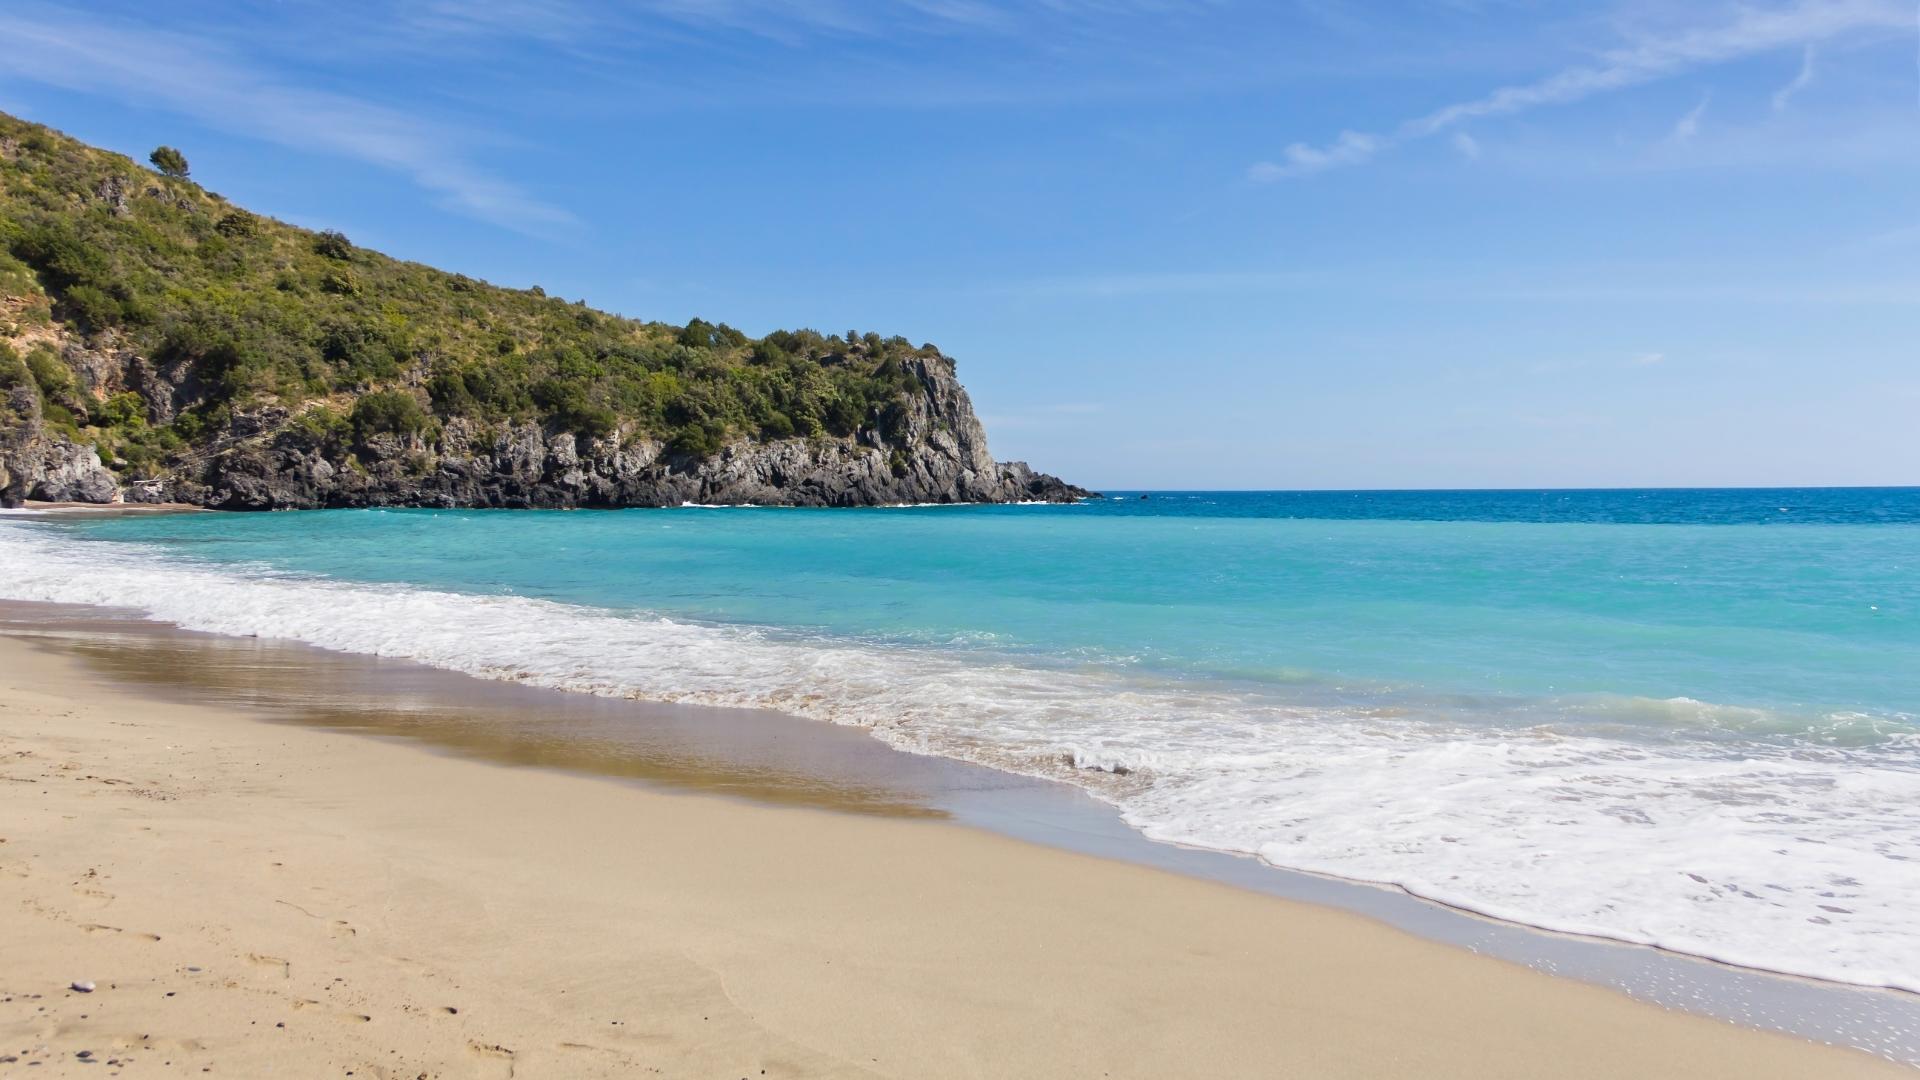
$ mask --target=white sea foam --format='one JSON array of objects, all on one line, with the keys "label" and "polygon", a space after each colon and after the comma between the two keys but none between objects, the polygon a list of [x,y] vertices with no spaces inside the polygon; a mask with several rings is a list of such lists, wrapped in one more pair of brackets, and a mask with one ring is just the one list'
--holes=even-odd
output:
[{"label": "white sea foam", "polygon": [[[1119,806],[1128,821],[1154,839],[1255,854],[1276,865],[1393,884],[1434,900],[1533,925],[1662,946],[1748,966],[1920,992],[1920,926],[1911,905],[1920,892],[1920,739],[1882,739],[1867,749],[1793,741],[1629,740],[1472,724],[1436,711],[1311,707],[1244,690],[1146,680],[1092,665],[1065,670],[958,649],[886,647],[705,625],[512,597],[357,584],[201,563],[130,545],[57,539],[29,524],[0,523],[0,597],[126,607],[197,631],[298,640],[329,649],[406,658],[474,675],[594,694],[774,709],[867,728],[896,747],[1078,782]],[[1683,698],[1633,706],[1711,728],[1752,719]]]}]

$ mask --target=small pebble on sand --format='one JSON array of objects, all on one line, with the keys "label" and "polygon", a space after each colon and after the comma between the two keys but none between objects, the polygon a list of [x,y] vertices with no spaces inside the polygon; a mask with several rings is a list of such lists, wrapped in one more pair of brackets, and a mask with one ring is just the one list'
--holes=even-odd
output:
[{"label": "small pebble on sand", "polygon": [[95,984],[91,981],[75,981],[70,984],[70,989],[82,993],[92,993],[95,989]]}]

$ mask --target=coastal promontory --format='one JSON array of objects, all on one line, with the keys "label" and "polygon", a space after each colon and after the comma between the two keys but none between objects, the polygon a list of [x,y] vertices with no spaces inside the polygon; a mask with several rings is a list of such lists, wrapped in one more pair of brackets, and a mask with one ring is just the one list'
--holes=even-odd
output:
[{"label": "coastal promontory", "polygon": [[996,462],[952,360],[934,347],[876,333],[780,331],[756,339],[722,323],[667,324],[619,317],[531,289],[511,289],[369,251],[336,231],[312,232],[243,210],[191,180],[185,155],[158,148],[149,167],[0,113],[0,501],[179,502],[232,510],[375,506],[512,507],[664,506],[686,503],[843,506],[919,503],[1069,501],[1090,493],[1016,462]]}]

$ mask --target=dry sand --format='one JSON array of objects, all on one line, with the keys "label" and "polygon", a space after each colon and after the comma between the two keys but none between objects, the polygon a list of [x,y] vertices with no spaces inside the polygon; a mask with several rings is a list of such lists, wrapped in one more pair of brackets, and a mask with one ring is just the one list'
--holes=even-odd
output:
[{"label": "dry sand", "polygon": [[435,755],[413,745],[256,721],[244,714],[150,700],[95,682],[75,660],[0,637],[0,1075],[12,1075],[893,1077],[1851,1077],[1915,1075],[1879,1059],[1663,1010],[1602,990],[1420,940],[1352,915],[933,822],[771,807]]}]

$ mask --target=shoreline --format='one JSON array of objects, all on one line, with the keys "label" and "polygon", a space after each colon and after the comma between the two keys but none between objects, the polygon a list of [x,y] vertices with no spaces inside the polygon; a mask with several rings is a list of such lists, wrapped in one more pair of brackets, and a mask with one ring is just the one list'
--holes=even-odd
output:
[{"label": "shoreline", "polygon": [[[1145,836],[1222,851],[1259,853],[1276,865],[1390,886],[1512,923],[1658,947],[1758,970],[1919,992],[1912,950],[1920,941],[1897,898],[1920,872],[1880,858],[1848,821],[1888,821],[1887,843],[1913,837],[1920,813],[1901,793],[1870,804],[1865,791],[1910,792],[1912,752],[1842,754],[1822,784],[1787,782],[1803,768],[1786,746],[1764,738],[1731,755],[1690,737],[1643,757],[1613,736],[1644,723],[1767,728],[1785,718],[1712,703],[1740,700],[1738,685],[1773,677],[1731,654],[1677,677],[1721,684],[1708,698],[1595,695],[1591,700],[1385,692],[1312,677],[1273,694],[1254,683],[1129,678],[1131,662],[1082,664],[1071,652],[980,664],[998,650],[983,641],[867,648],[855,617],[851,636],[806,631],[809,606],[827,615],[837,602],[818,576],[793,578],[810,603],[756,596],[779,564],[742,577],[712,564],[734,535],[765,531],[769,518],[737,528],[720,514],[495,517],[352,511],[320,523],[347,543],[338,550],[296,518],[260,516],[221,523],[203,515],[0,527],[0,539],[23,568],[7,595],[136,609],[179,626],[244,637],[287,638],[342,652],[404,658],[479,677],[628,699],[762,708],[863,729],[889,745],[1070,783],[1116,803]],[[685,619],[644,617],[647,574],[624,578],[617,549],[603,554],[611,580],[640,606],[598,604],[582,577],[555,590],[502,565],[472,577],[449,565],[451,589],[396,581],[369,540],[413,536],[488,560],[516,550],[527,535],[630,540],[688,562],[691,577],[658,599],[680,611],[672,590],[691,584],[695,614]],[[875,515],[865,528],[940,548],[943,524]],[[68,545],[61,535],[151,537],[184,558],[151,558],[145,544]],[[1281,527],[1304,551],[1335,552],[1319,522]],[[702,618],[698,607],[788,605],[764,619]],[[1847,687],[1897,682],[1897,656],[1868,670],[1857,664]],[[1001,514],[962,527],[1007,539],[1034,531]],[[270,571],[285,556],[291,566],[346,557],[343,574]],[[1807,731],[1817,745],[1853,722],[1831,713]],[[918,587],[919,573],[897,583],[935,607],[961,598]],[[1428,633],[1459,618],[1452,605],[1426,605]],[[1697,759],[1717,762],[1715,783],[1673,782],[1693,773]],[[1724,850],[1688,823],[1725,827],[1737,846]],[[1435,814],[1394,793],[1432,787]],[[816,537],[840,530],[818,518],[796,531]],[[1206,648],[1242,649],[1250,639],[1233,634]],[[1094,609],[1063,600],[1068,617],[1084,620]],[[1718,798],[1724,782],[1757,797]],[[206,539],[235,539],[241,547],[198,547]],[[1745,1001],[1718,1012],[1744,1018]]]},{"label": "shoreline", "polygon": [[215,512],[209,508],[187,503],[168,502],[148,503],[113,502],[103,503],[69,502],[52,502],[27,500],[21,506],[4,508],[0,513],[33,518],[38,518],[139,516]]},{"label": "shoreline", "polygon": [[[1424,938],[1617,990],[1641,1000],[1731,1022],[1863,1050],[1920,1066],[1920,996],[1888,988],[1818,979],[1609,937],[1580,935],[1447,904],[1397,886],[1280,867],[1243,853],[1155,840],[1125,822],[1118,807],[1093,787],[897,748],[864,726],[831,724],[761,708],[666,703],[615,695],[568,693],[536,683],[471,676],[447,667],[288,640],[187,630],[122,608],[0,602],[0,632],[14,611],[27,626],[58,610],[66,638],[113,637],[122,649],[92,651],[94,664],[147,693],[159,687],[184,702],[230,704],[235,696],[299,722],[421,741],[438,751],[776,802],[813,804],[822,785],[880,793],[879,800],[1021,839],[1354,912]],[[691,750],[710,762],[700,770],[662,769]],[[278,685],[268,694],[254,684],[259,666],[275,668]],[[396,711],[386,703],[393,696],[439,704]],[[122,663],[133,642],[150,658],[132,666]],[[769,774],[784,774],[782,792],[761,782]],[[485,735],[476,739],[474,717],[485,715]],[[840,799],[832,809],[860,809],[854,800]],[[221,681],[205,673],[231,667]]]},{"label": "shoreline", "polygon": [[[70,642],[56,649],[50,639],[24,645],[18,636],[23,628],[14,624],[0,640],[0,670],[16,691],[9,699],[18,699],[23,688],[29,701],[37,695],[97,721],[86,737],[100,736],[99,748],[114,755],[129,748],[108,737],[125,734],[111,731],[114,722],[101,715],[109,704],[134,720],[121,720],[122,724],[146,726],[163,723],[181,729],[195,729],[224,741],[239,740],[257,753],[278,745],[283,767],[290,762],[300,762],[303,776],[282,778],[280,782],[292,784],[312,799],[311,785],[345,787],[390,809],[395,793],[362,791],[354,778],[305,767],[317,761],[322,766],[350,758],[381,774],[408,777],[405,786],[409,794],[402,801],[434,800],[440,788],[425,778],[444,777],[449,789],[463,796],[506,789],[536,788],[556,805],[533,815],[536,822],[525,827],[556,827],[561,823],[538,820],[557,814],[566,821],[581,821],[582,804],[619,808],[616,813],[647,818],[656,813],[691,822],[704,832],[715,818],[744,829],[742,844],[752,848],[757,828],[801,834],[798,841],[808,853],[801,861],[809,864],[853,857],[863,869],[853,875],[869,890],[884,892],[896,884],[889,873],[895,869],[927,884],[929,889],[915,896],[908,907],[883,913],[897,931],[892,946],[908,951],[932,947],[910,931],[930,920],[936,925],[954,917],[972,915],[980,935],[966,934],[939,943],[940,958],[928,967],[928,957],[915,964],[904,954],[889,958],[907,964],[920,977],[944,985],[950,964],[962,982],[986,977],[968,964],[982,958],[969,953],[982,949],[990,950],[997,931],[1009,926],[1032,928],[1035,923],[1051,925],[1051,933],[1069,938],[1092,935],[1085,940],[1086,951],[1071,950],[1082,959],[1071,959],[1056,950],[1051,960],[1047,957],[1048,943],[1057,940],[1047,935],[1028,942],[1036,955],[1000,956],[991,967],[1007,978],[999,982],[988,981],[996,988],[998,1006],[994,1014],[1003,1020],[1031,995],[1028,986],[1072,981],[1087,955],[1101,957],[1098,964],[1106,978],[1149,1000],[1165,989],[1157,975],[1170,964],[1181,969],[1181,954],[1170,956],[1164,951],[1175,944],[1167,939],[1203,932],[1216,935],[1204,951],[1208,962],[1184,973],[1195,981],[1186,993],[1199,996],[1184,1005],[1181,1018],[1156,1021],[1174,1026],[1190,1035],[1197,1023],[1202,1029],[1225,1013],[1238,1016],[1242,1026],[1253,1029],[1281,1022],[1282,1027],[1298,1022],[1299,1011],[1352,1010],[1364,1003],[1370,1008],[1381,995],[1412,995],[1394,1004],[1395,1008],[1432,1010],[1436,1005],[1431,991],[1438,989],[1448,1009],[1482,1010],[1473,1016],[1455,1018],[1462,1031],[1494,1040],[1495,1046],[1474,1045],[1474,1052],[1453,1060],[1429,1045],[1423,1049],[1400,1047],[1387,1059],[1368,1057],[1365,1069],[1357,1058],[1352,1063],[1355,1075],[1395,1074],[1394,1062],[1407,1063],[1409,1053],[1422,1062],[1416,1071],[1426,1075],[1499,1075],[1511,1055],[1548,1052],[1555,1059],[1551,1071],[1569,1075],[1566,1055],[1583,1042],[1580,1032],[1613,1023],[1631,1026],[1635,1043],[1647,1043],[1641,1025],[1659,1026],[1678,1022],[1682,1027],[1674,1036],[1680,1043],[1663,1047],[1666,1055],[1663,1068],[1671,1068],[1676,1060],[1693,1058],[1690,1050],[1712,1042],[1716,1047],[1730,1039],[1735,1046],[1749,1045],[1749,1040],[1759,1040],[1750,1060],[1746,1052],[1737,1050],[1715,1051],[1713,1067],[1704,1062],[1687,1066],[1689,1072],[1728,1067],[1727,1075],[1735,1075],[1728,1063],[1737,1060],[1749,1060],[1738,1075],[1792,1075],[1792,1070],[1769,1073],[1767,1069],[1786,1070],[1787,1062],[1800,1061],[1799,1070],[1818,1068],[1827,1075],[1852,1074],[1853,1069],[1871,1070],[1885,1064],[1860,1055],[1830,1050],[1783,1036],[1734,1028],[1709,1020],[1671,1013],[1580,982],[1548,976],[1460,949],[1414,937],[1370,919],[1350,912],[1276,898],[1191,875],[1187,867],[1177,867],[1177,873],[1166,873],[1166,869],[1122,863],[1101,848],[1111,848],[1116,840],[1089,827],[1092,819],[1041,821],[1040,829],[1028,822],[1029,838],[1053,845],[1058,838],[1045,836],[1046,831],[1079,833],[1079,850],[1109,855],[1103,858],[1056,850],[970,828],[957,828],[955,823],[979,825],[1003,833],[1021,834],[1020,824],[1005,818],[1035,811],[1030,804],[1023,806],[1021,793],[1037,784],[1009,777],[999,785],[981,781],[977,774],[991,772],[958,765],[969,776],[956,782],[950,774],[958,764],[936,759],[910,759],[943,776],[934,778],[953,786],[945,796],[948,805],[929,805],[924,798],[929,777],[910,778],[888,797],[876,790],[872,780],[901,765],[893,759],[911,757],[886,748],[857,732],[837,732],[831,737],[812,729],[819,726],[776,715],[774,727],[751,737],[761,743],[762,760],[753,769],[737,769],[731,778],[716,773],[710,765],[686,764],[699,755],[682,746],[681,775],[632,775],[640,784],[593,784],[567,773],[584,771],[575,763],[549,761],[522,761],[518,763],[536,765],[537,769],[502,769],[498,765],[466,760],[462,757],[488,757],[487,748],[449,746],[417,731],[402,733],[368,724],[364,716],[343,715],[317,721],[321,725],[390,736],[386,738],[345,740],[327,739],[328,732],[311,729],[312,717],[301,723],[246,723],[248,717],[287,720],[285,715],[274,716],[264,703],[271,695],[268,684],[287,672],[267,671],[258,654],[235,666],[237,672],[254,671],[252,692],[243,687],[182,686],[179,693],[163,693],[151,686],[143,687],[125,671],[102,680],[91,675],[100,669],[101,657],[119,657],[123,664],[138,653],[124,641],[101,640],[100,628],[95,624],[91,632],[97,640],[89,646],[92,656],[74,656]],[[1102,1051],[1068,1038],[1076,1047],[1068,1058],[1055,1055],[1051,1049],[1015,1038],[1024,1062],[1032,1062],[1039,1074],[1080,1075],[1091,1059],[1108,1060],[1116,1075],[1148,1074],[1138,1046],[1124,1045],[1132,1034],[1125,1017],[1137,1018],[1138,1003],[1113,994],[1119,986],[1075,987],[1071,999],[1090,1005],[1096,1000],[1114,1012],[1076,1018],[1078,1024],[1099,1027],[1104,1021],[1117,1043]],[[1336,1022],[1332,1031],[1321,1030],[1329,1021],[1324,1018],[1287,1030],[1289,1046],[1267,1046],[1268,1036],[1254,1036],[1236,1026],[1230,1045],[1219,1046],[1208,1052],[1228,1055],[1227,1059],[1211,1060],[1209,1068],[1255,1067],[1254,1062],[1271,1062],[1273,1054],[1300,1063],[1300,1053],[1310,1053],[1314,1070],[1335,1076],[1343,1060],[1339,1051],[1350,1048],[1347,1043],[1372,1045],[1384,1037],[1376,1026],[1363,1033],[1351,1026],[1353,1018],[1349,1015],[1344,1026]],[[1500,1010],[1484,1012],[1485,1001],[1475,996],[1485,987],[1493,987],[1504,1008],[1543,1009],[1554,1015],[1543,1023],[1557,1031],[1570,1026],[1579,1030],[1558,1032],[1570,1042],[1536,1046],[1538,1039],[1518,1037],[1506,1029],[1512,1018],[1503,1019]],[[363,840],[374,840],[383,845],[432,841],[414,855],[431,862],[436,855],[456,859],[466,853],[466,846],[459,842],[464,827],[449,823],[439,828],[429,828],[427,837],[406,831],[390,836],[383,830],[372,832],[360,828]],[[830,922],[847,914],[820,907],[810,888],[843,895],[848,883],[837,879],[822,881],[818,873],[799,875],[803,882],[782,874],[775,883],[781,901],[775,908],[798,904]],[[977,867],[987,880],[1004,889],[982,908],[983,899],[975,898],[959,913],[941,896],[951,883],[947,867],[956,858]],[[415,674],[427,673],[409,695],[400,695],[398,711],[430,722],[435,701],[444,696],[453,679],[465,678],[421,668]],[[1635,1048],[1596,1044],[1577,1051],[1593,1055],[1594,1075],[1611,1075],[1634,1070],[1635,1066],[1612,1055],[1636,1052]],[[269,643],[252,643],[244,651],[270,650],[279,658],[274,662],[296,671],[315,662],[319,650],[291,649]],[[869,752],[853,749],[855,739],[886,759],[885,764],[860,766],[853,771],[864,777],[865,789],[846,773],[845,761]],[[702,851],[675,850],[703,873],[715,872],[712,862],[729,862],[725,855],[698,846]],[[94,844],[88,850],[112,854],[116,859],[92,861],[143,860],[137,845],[129,847],[127,841],[138,837],[120,837],[120,843],[103,848]],[[484,881],[452,887],[456,894],[463,888],[474,894],[463,898],[468,904],[477,901],[490,909],[503,901],[491,895]],[[941,1058],[941,1065],[925,1058],[922,1068],[905,1068],[900,1075],[918,1075],[930,1071],[967,1075],[968,1068],[945,1068],[960,1059]],[[957,1042],[974,1047],[969,1053],[980,1053],[980,1046],[969,1039],[984,1036],[984,1031],[945,1032],[935,1041],[947,1046]],[[510,693],[508,705],[523,709],[525,700],[575,696],[520,688],[529,698]],[[543,900],[572,908],[580,904],[593,905],[593,898],[574,895],[570,889]],[[322,674],[335,675],[344,668],[369,668],[368,658],[331,654],[339,667]],[[870,859],[861,859],[863,845],[879,844],[889,856],[884,867],[873,867]],[[1110,922],[1091,928],[1083,924],[1087,901],[1099,899],[1098,910]],[[177,643],[184,633],[141,623],[146,629],[139,632]],[[497,698],[502,687],[468,679],[477,698]],[[267,798],[264,805],[249,812],[263,818],[258,827],[267,827],[273,811],[286,809]],[[22,736],[18,724],[19,708],[9,707],[8,743],[17,743]],[[240,796],[214,782],[202,794],[207,798],[231,800]],[[1231,856],[1211,856],[1216,859],[1229,860],[1261,874],[1277,876],[1281,873]],[[748,936],[764,935],[770,929],[749,918],[736,932]],[[11,865],[22,856],[21,838],[11,837],[15,842],[0,850]],[[1137,843],[1171,853],[1182,852],[1199,858],[1210,854],[1159,845],[1138,838]],[[1160,1074],[1182,1063],[1191,1069],[1202,1059],[1182,1057],[1176,1062],[1160,1059]],[[703,895],[703,905],[737,905],[739,897]],[[1257,1004],[1271,1004],[1283,1001],[1285,1008],[1252,1016],[1242,1015]],[[593,866],[576,866],[562,860],[569,875],[593,876]],[[460,756],[419,753],[419,743],[451,750]],[[26,785],[0,785],[0,791],[19,800]],[[773,766],[796,760],[801,764],[788,775],[778,775]],[[838,1067],[810,1072],[803,1069],[790,1075],[840,1075]],[[1219,984],[1222,980],[1241,989],[1223,1001]],[[882,963],[868,972],[875,977],[899,975]],[[240,705],[210,706],[204,702],[220,695]],[[982,806],[997,806],[1002,821],[981,820],[992,815],[982,811]],[[472,703],[460,698],[451,702],[453,714],[468,709]],[[837,927],[848,941],[859,937],[858,927]],[[536,917],[558,927],[566,921],[558,915],[546,914]],[[163,811],[171,809],[177,798],[154,802],[148,805]],[[226,872],[218,866],[198,868],[209,876],[224,877]],[[596,701],[591,709],[617,709],[624,703]],[[306,882],[307,889],[326,890],[329,886],[323,880]],[[953,798],[954,792],[985,783],[972,789],[971,798]],[[761,918],[776,918],[770,909],[755,908],[754,915]],[[873,987],[848,986],[848,994],[870,993]],[[679,1046],[672,1054],[696,1054],[698,1047]],[[498,735],[468,729],[467,736],[482,739]],[[1512,1075],[1521,1075],[1520,1057],[1512,1057]],[[715,800],[704,795],[714,793],[732,794],[737,798]],[[698,791],[704,794],[692,797],[665,793],[675,791]],[[1098,888],[1088,893],[1086,875],[1098,880]],[[1000,969],[1010,965],[1025,972],[1018,977]],[[769,858],[790,860],[795,856],[783,850]],[[1354,970],[1356,956],[1368,960],[1361,971]],[[840,761],[841,773],[836,775],[826,764]],[[1822,1055],[1818,1061],[1798,1057],[1806,1052]],[[1620,946],[1601,946],[1618,952],[1639,951]],[[757,957],[752,964],[763,966],[771,962],[767,957]],[[105,1005],[103,998],[89,998],[88,1006]],[[556,1059],[546,1059],[548,1068],[561,1069]],[[493,746],[493,760],[501,761],[499,745]],[[1231,1056],[1245,1052],[1249,1056],[1236,1063]],[[934,1018],[910,1009],[923,1022]],[[1454,994],[1452,990],[1474,988],[1471,994]],[[1407,981],[1419,983],[1426,989],[1407,988]],[[177,656],[160,658],[177,667]],[[737,939],[729,943],[730,949],[744,948]],[[755,783],[744,783],[741,776],[756,776]],[[416,668],[416,665],[384,665],[388,668]],[[396,745],[395,735],[402,735],[407,745]],[[1542,1067],[1538,1058],[1530,1068],[1537,1073]],[[933,1012],[945,1015],[951,1002]],[[1225,942],[1216,937],[1220,931],[1229,931]],[[782,740],[775,746],[765,746],[769,738]],[[280,957],[292,949],[266,952]],[[531,1059],[519,1062],[523,1069],[533,1064]],[[1170,862],[1179,863],[1184,857],[1168,856]],[[976,982],[968,982],[975,994],[980,990]],[[58,630],[57,620],[47,620],[53,630]],[[868,829],[879,830],[879,836],[867,836]],[[662,930],[671,937],[677,925]],[[341,837],[355,833],[354,829],[340,831]],[[1328,984],[1338,988],[1329,999]],[[1305,973],[1305,985],[1293,985]],[[1594,1042],[1618,1043],[1618,1037]],[[744,818],[756,822],[750,827],[741,823]],[[1203,1002],[1196,1010],[1207,1015],[1187,1015]],[[183,703],[197,695],[200,703]],[[392,682],[382,686],[383,691],[393,690]],[[516,977],[515,986],[524,984],[524,977]],[[1193,918],[1196,912],[1206,912],[1205,918]],[[133,625],[131,620],[121,620],[122,627]],[[921,990],[936,994],[938,986]],[[897,1053],[916,1052],[903,1046]],[[1785,980],[1756,976],[1785,984]],[[1420,976],[1409,979],[1409,973],[1417,971]],[[906,830],[906,834],[895,836],[895,830]],[[99,920],[117,925],[121,920]],[[1185,996],[1168,1000],[1186,1002]],[[690,1061],[698,1059],[684,1056],[678,1060]],[[524,857],[530,852],[520,851],[514,854]],[[706,730],[696,719],[693,726]],[[824,808],[842,812],[821,813]],[[876,914],[869,903],[868,916]],[[1047,1008],[1062,1007],[1055,1003],[1048,1003]],[[1384,890],[1367,889],[1385,896]],[[18,985],[6,988],[19,993]],[[128,871],[123,868],[116,872],[124,876]],[[1200,1042],[1217,1041],[1210,1036]],[[236,1043],[236,1053],[245,1048]],[[1387,1035],[1387,1043],[1398,1037]],[[1464,1054],[1464,1046],[1453,1047]],[[993,917],[978,921],[990,912]],[[975,1074],[987,1075],[976,1067]],[[1028,1040],[1037,1037],[1029,1031]],[[119,939],[123,934],[107,935]],[[96,932],[88,940],[101,936]]]}]

